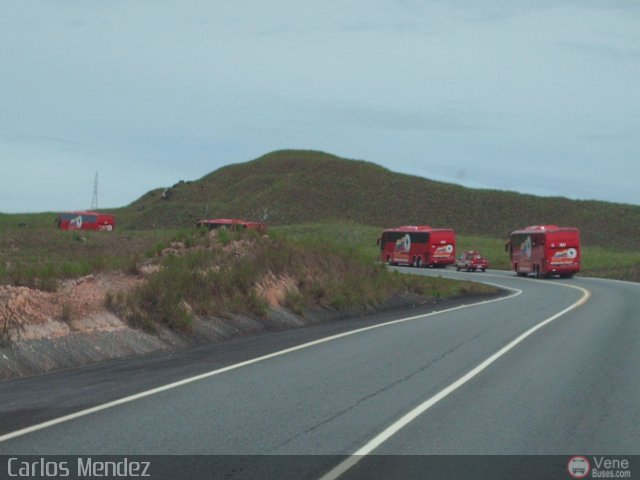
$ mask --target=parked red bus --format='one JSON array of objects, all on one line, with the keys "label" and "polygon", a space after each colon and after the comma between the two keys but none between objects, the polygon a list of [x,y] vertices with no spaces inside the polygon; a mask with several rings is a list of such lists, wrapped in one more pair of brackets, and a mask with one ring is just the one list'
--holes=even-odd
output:
[{"label": "parked red bus", "polygon": [[66,230],[85,230],[108,231],[112,231],[115,227],[115,215],[101,213],[90,211],[75,211],[73,212],[66,212],[58,214],[55,220],[56,225],[61,229]]},{"label": "parked red bus", "polygon": [[221,228],[233,230],[242,230],[247,229],[256,230],[261,233],[266,233],[267,227],[265,223],[248,221],[237,219],[207,219],[205,220],[201,220],[196,223],[196,227],[205,227],[211,230]]},{"label": "parked red bus", "polygon": [[425,266],[444,267],[455,262],[455,254],[456,240],[455,231],[451,229],[437,229],[426,226],[402,226],[397,228],[385,230],[377,241],[380,248],[380,260],[391,265],[400,264],[405,264],[417,267]]},{"label": "parked red bus", "polygon": [[578,229],[573,227],[561,227],[554,225],[544,225],[540,226],[532,226],[512,232],[506,248],[510,253],[512,269],[520,276],[531,274],[538,278],[556,275],[564,277],[571,277],[580,270],[581,255],[580,238],[580,233]]}]

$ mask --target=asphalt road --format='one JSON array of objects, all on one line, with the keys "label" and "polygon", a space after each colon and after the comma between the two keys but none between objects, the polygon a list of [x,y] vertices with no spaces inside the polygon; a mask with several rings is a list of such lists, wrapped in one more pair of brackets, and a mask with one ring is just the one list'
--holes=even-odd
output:
[{"label": "asphalt road", "polygon": [[[21,427],[94,406],[81,400],[84,383],[94,395],[100,392],[99,369],[80,369],[60,376],[57,383],[46,383],[50,375],[0,384],[0,454],[140,455],[179,454],[218,455],[325,455],[317,457],[284,457],[299,477],[317,477],[344,461],[354,463],[351,454],[398,455],[501,455],[640,454],[640,284],[581,278],[540,281],[503,272],[470,273],[425,269],[410,272],[487,281],[512,289],[509,297],[420,316],[389,324],[379,323],[408,316],[396,313],[374,321],[353,320],[350,328],[362,330],[344,336],[345,328],[331,332],[336,338],[253,361],[229,346],[225,352],[206,355],[207,361],[182,362],[174,369],[170,358],[165,358],[167,383],[204,373],[208,364],[212,373],[202,378],[102,407],[48,427],[20,433]],[[254,340],[254,358],[322,337],[320,328],[313,337],[297,339],[295,333],[283,333]],[[147,359],[134,374],[128,361],[118,364],[125,384],[133,374],[140,391],[157,386],[159,364]],[[134,392],[118,390],[118,368],[104,377],[105,402]],[[49,395],[56,399],[56,412],[47,401],[39,408],[19,408]],[[373,456],[346,470],[346,478],[358,471],[371,476],[367,463]],[[233,467],[223,475],[253,478],[249,471]]]}]

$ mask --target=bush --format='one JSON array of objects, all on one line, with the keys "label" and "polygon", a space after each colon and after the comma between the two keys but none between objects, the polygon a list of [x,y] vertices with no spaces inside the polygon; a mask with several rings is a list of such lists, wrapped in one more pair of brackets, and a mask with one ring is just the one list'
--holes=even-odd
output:
[{"label": "bush", "polygon": [[256,285],[267,277],[293,279],[298,289],[285,292],[283,305],[301,316],[307,307],[322,306],[340,310],[361,306],[380,304],[395,295],[408,293],[420,295],[441,296],[457,295],[460,291],[460,281],[403,275],[389,271],[382,265],[372,263],[356,246],[312,238],[292,240],[279,234],[276,238],[262,237],[252,232],[235,232],[220,230],[214,243],[207,249],[202,245],[180,256],[170,255],[162,261],[163,268],[151,276],[147,282],[128,294],[116,309],[124,313],[131,323],[149,329],[152,324],[163,325],[178,331],[190,331],[194,317],[225,316],[230,314],[267,315],[267,304],[256,292]]}]

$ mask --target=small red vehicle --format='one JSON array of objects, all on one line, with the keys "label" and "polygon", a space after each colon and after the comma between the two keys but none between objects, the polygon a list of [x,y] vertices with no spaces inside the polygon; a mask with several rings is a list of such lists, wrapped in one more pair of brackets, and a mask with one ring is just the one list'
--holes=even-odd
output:
[{"label": "small red vehicle", "polygon": [[489,261],[477,251],[467,251],[458,258],[456,262],[456,271],[465,270],[469,272],[480,270],[483,272],[489,267]]},{"label": "small red vehicle", "polygon": [[243,230],[247,229],[252,230],[256,230],[261,233],[266,233],[267,227],[265,223],[248,221],[237,219],[204,219],[206,220],[201,220],[196,223],[196,227],[205,227],[211,230],[221,229],[238,230]]},{"label": "small red vehicle", "polygon": [[111,231],[115,229],[115,216],[111,214],[101,213],[90,211],[75,211],[61,213],[56,216],[55,222],[58,228],[65,230],[82,230]]}]

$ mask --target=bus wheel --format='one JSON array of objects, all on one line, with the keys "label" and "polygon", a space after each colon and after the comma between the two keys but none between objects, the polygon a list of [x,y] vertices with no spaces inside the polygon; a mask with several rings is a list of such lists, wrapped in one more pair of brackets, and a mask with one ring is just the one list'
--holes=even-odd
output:
[{"label": "bus wheel", "polygon": [[540,279],[541,278],[540,269],[539,265],[535,265],[534,270],[536,279]]},{"label": "bus wheel", "polygon": [[416,263],[416,267],[419,268],[423,267],[422,266],[422,261],[421,257],[417,257]]}]

